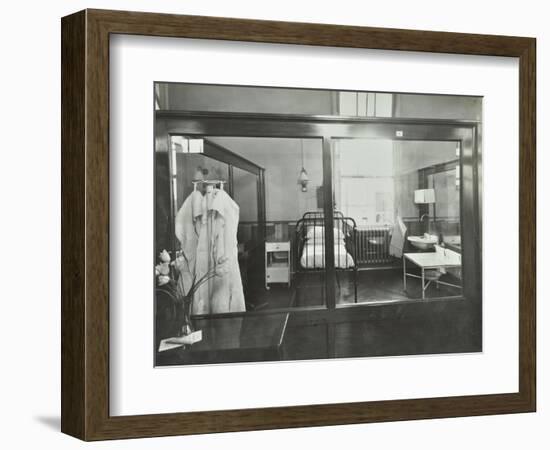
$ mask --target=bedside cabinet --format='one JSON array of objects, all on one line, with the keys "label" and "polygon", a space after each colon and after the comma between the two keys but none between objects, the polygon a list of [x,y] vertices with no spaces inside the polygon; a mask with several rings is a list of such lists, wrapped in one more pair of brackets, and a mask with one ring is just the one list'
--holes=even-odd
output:
[{"label": "bedside cabinet", "polygon": [[265,245],[265,286],[268,290],[271,283],[285,283],[289,288],[291,281],[291,273],[290,269],[291,265],[291,246],[289,241],[276,242],[268,241]]}]

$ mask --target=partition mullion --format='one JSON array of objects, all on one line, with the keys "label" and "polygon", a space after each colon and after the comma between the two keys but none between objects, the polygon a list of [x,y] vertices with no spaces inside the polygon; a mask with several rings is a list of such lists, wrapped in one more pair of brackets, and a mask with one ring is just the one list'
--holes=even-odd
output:
[{"label": "partition mullion", "polygon": [[333,189],[331,137],[323,135],[323,210],[325,233],[324,232],[325,264],[326,305],[329,310],[335,309],[336,305],[336,295],[335,276],[336,278],[334,247],[334,220]]}]

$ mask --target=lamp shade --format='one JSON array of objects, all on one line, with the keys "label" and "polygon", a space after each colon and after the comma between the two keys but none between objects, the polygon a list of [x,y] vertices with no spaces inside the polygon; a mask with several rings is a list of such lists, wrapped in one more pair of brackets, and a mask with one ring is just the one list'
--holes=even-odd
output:
[{"label": "lamp shade", "polygon": [[414,203],[417,204],[426,204],[435,203],[435,193],[434,189],[420,189],[414,191]]}]

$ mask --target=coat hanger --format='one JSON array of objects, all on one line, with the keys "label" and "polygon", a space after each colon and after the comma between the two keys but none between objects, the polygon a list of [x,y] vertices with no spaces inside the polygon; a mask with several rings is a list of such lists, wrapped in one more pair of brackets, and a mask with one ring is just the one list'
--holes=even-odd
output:
[{"label": "coat hanger", "polygon": [[220,190],[224,191],[224,185],[227,181],[219,180],[199,180],[195,181],[192,181],[193,186],[193,190],[196,191],[197,187],[197,185],[202,184],[207,184],[207,186],[214,187],[219,184],[220,186]]}]

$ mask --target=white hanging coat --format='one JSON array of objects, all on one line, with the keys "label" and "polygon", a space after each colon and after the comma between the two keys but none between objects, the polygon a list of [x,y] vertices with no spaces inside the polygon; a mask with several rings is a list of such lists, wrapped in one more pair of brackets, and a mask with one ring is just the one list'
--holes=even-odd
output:
[{"label": "white hanging coat", "polygon": [[225,191],[216,189],[204,195],[195,190],[185,201],[176,217],[175,231],[185,257],[184,263],[179,265],[184,293],[188,292],[194,279],[198,281],[210,270],[216,270],[216,275],[201,285],[194,295],[192,313],[199,314],[234,312],[246,311],[238,258],[237,231],[239,219],[239,207]]}]

